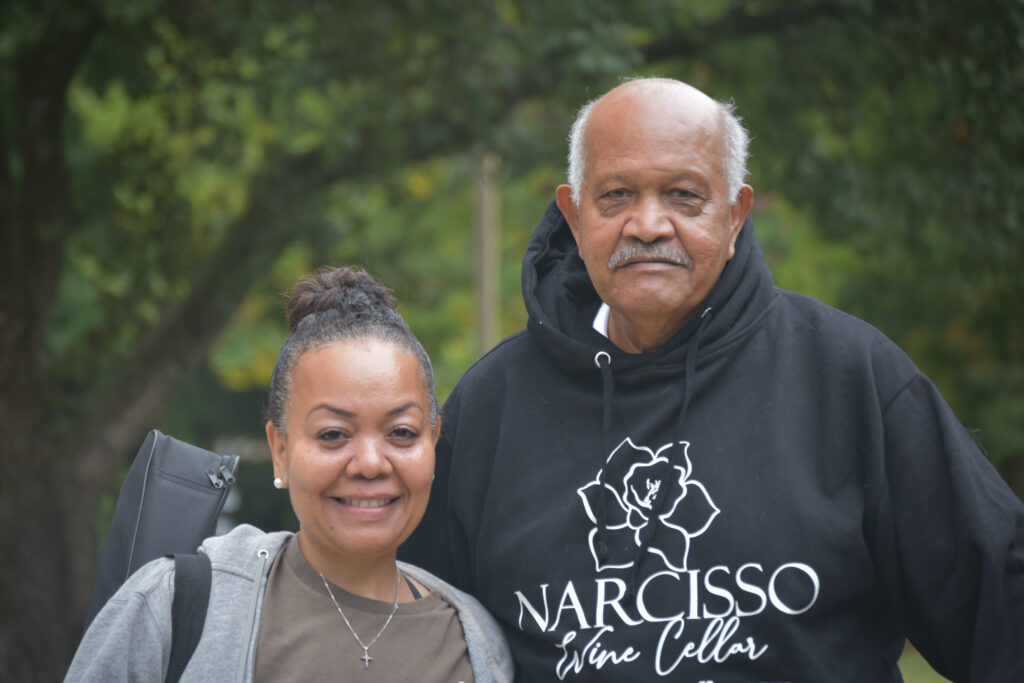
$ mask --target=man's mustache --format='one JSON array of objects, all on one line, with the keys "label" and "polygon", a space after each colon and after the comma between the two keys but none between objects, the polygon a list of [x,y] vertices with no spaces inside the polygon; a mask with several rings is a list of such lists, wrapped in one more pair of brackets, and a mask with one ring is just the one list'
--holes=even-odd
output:
[{"label": "man's mustache", "polygon": [[608,268],[613,269],[633,260],[656,260],[668,262],[688,268],[693,268],[693,262],[690,256],[685,251],[662,244],[645,244],[641,243],[627,246],[616,251],[609,259]]}]

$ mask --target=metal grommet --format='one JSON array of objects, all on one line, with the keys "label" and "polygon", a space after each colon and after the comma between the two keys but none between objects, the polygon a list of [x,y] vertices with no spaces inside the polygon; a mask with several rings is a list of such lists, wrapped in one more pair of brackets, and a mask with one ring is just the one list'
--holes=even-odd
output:
[{"label": "metal grommet", "polygon": [[600,370],[602,367],[599,361],[602,356],[603,356],[607,359],[609,366],[611,361],[610,354],[604,351],[599,351],[595,356],[594,361],[596,365]]},{"label": "metal grommet", "polygon": [[258,558],[265,559],[269,557],[269,551],[265,549],[260,549],[257,554]]}]

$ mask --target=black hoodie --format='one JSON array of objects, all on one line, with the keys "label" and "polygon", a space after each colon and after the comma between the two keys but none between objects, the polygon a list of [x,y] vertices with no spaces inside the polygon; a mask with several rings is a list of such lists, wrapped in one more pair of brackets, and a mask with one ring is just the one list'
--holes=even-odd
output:
[{"label": "black hoodie", "polygon": [[871,326],[812,299],[775,288],[748,220],[738,238],[735,254],[695,317],[655,353],[627,354],[591,326],[600,301],[589,280],[567,224],[552,202],[531,240],[523,265],[523,292],[529,316],[528,329],[506,339],[468,371],[445,404],[437,474],[427,518],[403,553],[477,596],[507,628],[520,680],[641,681],[901,681],[897,664],[907,636],[940,673],[955,680],[1024,682],[1024,506],[995,472],[932,385],[897,347]]}]

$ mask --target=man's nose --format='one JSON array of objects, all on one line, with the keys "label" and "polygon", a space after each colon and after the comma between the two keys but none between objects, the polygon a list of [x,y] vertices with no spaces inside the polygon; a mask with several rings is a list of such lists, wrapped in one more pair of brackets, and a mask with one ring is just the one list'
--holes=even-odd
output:
[{"label": "man's nose", "polygon": [[635,204],[623,231],[624,236],[636,239],[646,243],[652,243],[662,239],[671,238],[675,233],[674,226],[671,220],[670,213],[659,198],[644,196]]},{"label": "man's nose", "polygon": [[369,438],[357,439],[355,451],[345,467],[346,474],[350,477],[374,478],[389,475],[392,469],[391,463],[386,454],[385,446],[379,439]]}]

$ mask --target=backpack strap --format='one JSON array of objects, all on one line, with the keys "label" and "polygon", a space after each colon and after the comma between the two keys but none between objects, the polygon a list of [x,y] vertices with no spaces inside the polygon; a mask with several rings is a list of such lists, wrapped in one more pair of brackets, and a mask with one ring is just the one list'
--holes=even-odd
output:
[{"label": "backpack strap", "polygon": [[209,600],[212,577],[212,569],[209,557],[202,553],[173,555],[175,562],[174,591],[172,606],[172,635],[171,648],[166,678],[167,683],[177,683],[197,646],[203,632]]}]

